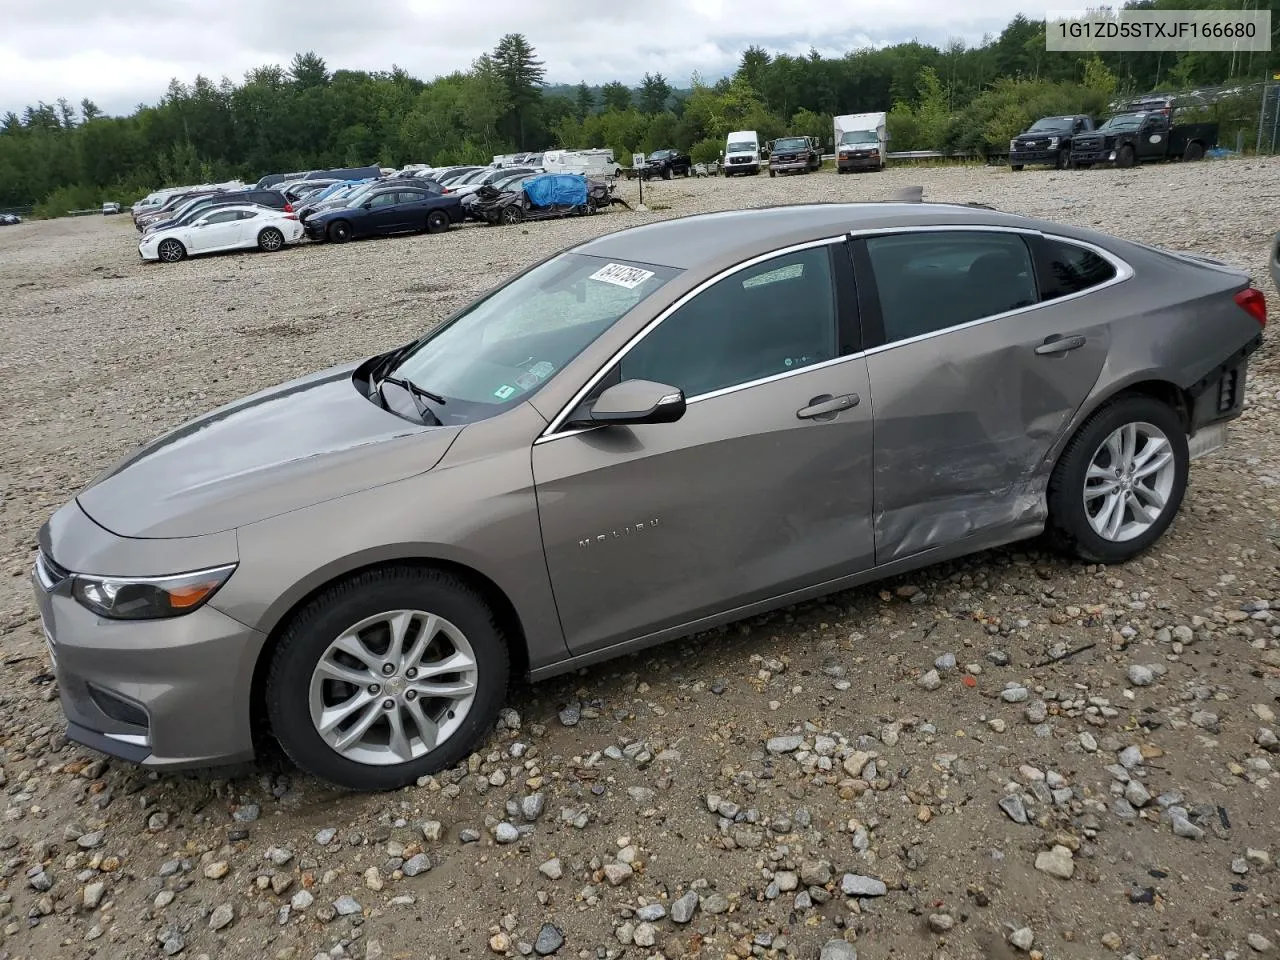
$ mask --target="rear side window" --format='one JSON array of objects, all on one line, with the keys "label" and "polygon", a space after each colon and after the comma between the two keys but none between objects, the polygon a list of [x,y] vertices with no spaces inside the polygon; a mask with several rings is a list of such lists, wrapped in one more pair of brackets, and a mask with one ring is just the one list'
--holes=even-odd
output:
[{"label": "rear side window", "polygon": [[937,231],[882,235],[867,239],[866,247],[880,301],[886,344],[914,338],[1038,303],[1035,271],[1029,248],[1020,234],[997,231]]},{"label": "rear side window", "polygon": [[1042,299],[1047,300],[1081,292],[1097,286],[1110,280],[1116,276],[1116,269],[1111,263],[1091,250],[1070,242],[1047,238],[1042,241]]}]

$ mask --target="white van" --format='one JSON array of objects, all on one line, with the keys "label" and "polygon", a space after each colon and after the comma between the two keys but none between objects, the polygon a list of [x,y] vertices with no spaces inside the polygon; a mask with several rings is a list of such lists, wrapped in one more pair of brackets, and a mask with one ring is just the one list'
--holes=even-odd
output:
[{"label": "white van", "polygon": [[756,130],[730,132],[727,138],[724,153],[724,165],[723,170],[726,177],[736,174],[755,175],[761,170],[760,145]]},{"label": "white van", "polygon": [[577,173],[598,177],[617,177],[621,175],[621,165],[617,163],[612,150],[607,148],[591,148],[578,150],[547,150],[542,156],[541,166],[548,172],[563,173]]}]

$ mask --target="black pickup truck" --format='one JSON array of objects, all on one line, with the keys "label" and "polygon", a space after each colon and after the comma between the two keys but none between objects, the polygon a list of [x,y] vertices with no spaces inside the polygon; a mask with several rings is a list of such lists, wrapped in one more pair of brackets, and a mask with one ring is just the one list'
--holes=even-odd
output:
[{"label": "black pickup truck", "polygon": [[1140,163],[1179,159],[1193,161],[1202,159],[1206,151],[1218,145],[1219,127],[1217,123],[1174,123],[1171,109],[1118,114],[1110,118],[1094,132],[1073,137],[1070,162],[1074,166],[1083,167],[1107,163],[1124,168]]},{"label": "black pickup truck", "polygon": [[1091,117],[1084,115],[1043,117],[1033,123],[1030,128],[1017,136],[1010,141],[1009,165],[1013,171],[1022,171],[1026,165],[1048,164],[1062,170],[1070,165],[1072,143],[1075,136],[1095,130]]},{"label": "black pickup truck", "polygon": [[656,176],[670,180],[677,174],[687,177],[691,175],[692,167],[691,156],[679,153],[676,149],[658,149],[647,156],[640,175],[645,179],[650,179]]}]

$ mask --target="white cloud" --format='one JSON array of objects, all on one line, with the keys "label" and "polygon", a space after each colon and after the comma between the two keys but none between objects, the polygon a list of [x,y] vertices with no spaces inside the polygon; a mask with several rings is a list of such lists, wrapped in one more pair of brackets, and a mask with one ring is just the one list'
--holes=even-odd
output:
[{"label": "white cloud", "polygon": [[754,42],[772,51],[840,53],[856,47],[911,40],[941,44],[953,36],[976,44],[986,32],[997,33],[1020,8],[1017,0],[921,0],[858,4],[780,0],[551,0],[494,0],[473,6],[460,0],[362,0],[358,3],[329,0],[166,0],[8,0],[0,34],[0,112],[65,97],[75,105],[86,95],[109,113],[127,113],[139,102],[157,101],[173,76],[189,83],[197,74],[239,82],[247,70],[268,63],[287,64],[294,53],[311,49],[323,56],[331,69],[388,69],[393,63],[424,79],[466,67],[506,32],[521,32],[532,42],[552,82],[637,82],[646,70],[660,72],[677,85],[686,84],[694,70],[709,78],[733,71],[742,48]]}]

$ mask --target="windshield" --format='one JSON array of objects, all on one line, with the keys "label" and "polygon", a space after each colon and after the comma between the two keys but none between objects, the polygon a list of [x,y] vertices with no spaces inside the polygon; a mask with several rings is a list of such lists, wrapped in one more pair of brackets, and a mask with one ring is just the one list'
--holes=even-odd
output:
[{"label": "windshield", "polygon": [[447,403],[432,410],[444,424],[472,421],[524,401],[616,321],[680,272],[671,267],[615,261],[576,253],[563,253],[534,267],[479,301],[409,353],[395,368],[392,374],[447,398]]},{"label": "windshield", "polygon": [[793,150],[802,150],[808,148],[808,142],[804,138],[798,137],[778,139],[774,144],[774,152]]},{"label": "windshield", "polygon": [[754,152],[757,148],[757,143],[750,141],[734,141],[728,143],[726,152],[730,153],[749,152]]},{"label": "windshield", "polygon": [[1072,118],[1056,117],[1058,118],[1048,118],[1040,120],[1033,124],[1027,133],[1059,133],[1071,131],[1072,123]]},{"label": "windshield", "polygon": [[665,159],[669,156],[673,155],[675,151],[668,149],[654,150],[649,156],[653,159]]},{"label": "windshield", "polygon": [[879,140],[878,133],[874,130],[855,130],[846,132],[841,136],[840,145],[844,146],[856,144],[878,144]]},{"label": "windshield", "polygon": [[1112,131],[1132,129],[1137,129],[1141,124],[1145,115],[1141,114],[1128,114],[1110,118],[1098,129],[1101,131]]}]

